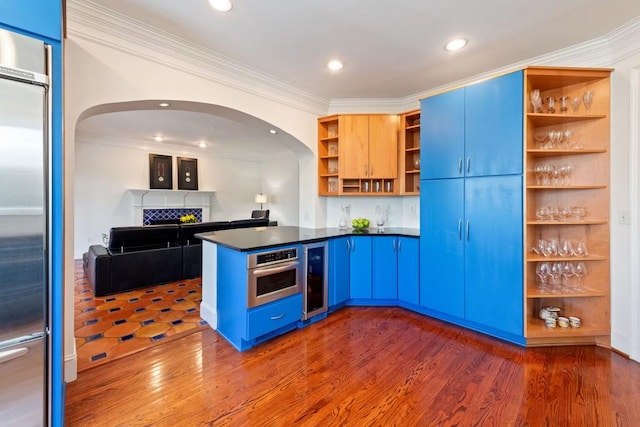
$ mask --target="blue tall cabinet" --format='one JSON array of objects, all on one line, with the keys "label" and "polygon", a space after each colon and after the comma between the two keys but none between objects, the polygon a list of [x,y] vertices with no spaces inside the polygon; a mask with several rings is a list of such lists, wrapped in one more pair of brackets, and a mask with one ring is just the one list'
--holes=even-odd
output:
[{"label": "blue tall cabinet", "polygon": [[424,99],[421,104],[421,226],[420,249],[420,306],[433,316],[519,343],[524,343],[523,318],[523,72],[515,72],[480,83]]},{"label": "blue tall cabinet", "polygon": [[51,214],[50,230],[51,282],[51,292],[49,296],[51,309],[51,319],[50,324],[51,344],[50,358],[51,374],[49,387],[50,397],[50,426],[60,426],[64,424],[63,343],[63,304],[64,290],[63,269],[64,259],[63,234],[63,199],[64,195],[63,178],[63,108],[62,104],[63,92],[63,58],[62,1],[48,0],[2,0],[0,4],[0,27],[18,33],[40,40],[51,46],[52,74],[51,88],[52,98],[52,120],[51,124],[52,146],[49,155],[51,177],[49,199]]}]

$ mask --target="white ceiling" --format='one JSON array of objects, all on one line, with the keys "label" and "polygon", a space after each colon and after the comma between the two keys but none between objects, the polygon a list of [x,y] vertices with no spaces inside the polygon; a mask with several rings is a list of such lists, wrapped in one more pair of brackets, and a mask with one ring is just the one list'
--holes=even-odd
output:
[{"label": "white ceiling", "polygon": [[[640,16],[640,0],[571,0],[536,2],[529,0],[450,0],[438,2],[413,0],[350,0],[303,1],[299,0],[235,0],[233,9],[226,14],[212,10],[206,0],[84,0],[120,17],[140,22],[209,51],[215,56],[308,93],[328,100],[362,98],[402,99],[453,82],[601,37]],[[228,127],[199,113],[177,112],[173,115],[163,111],[116,113],[94,117],[82,124],[82,132],[118,137],[123,134],[148,135],[162,131],[180,144],[210,135],[212,125],[229,140],[243,134],[235,126]],[[445,43],[456,36],[470,40],[466,49],[452,53],[444,50]],[[237,147],[245,151],[260,135],[252,135],[227,144],[226,148]],[[327,70],[325,64],[334,57],[344,61],[344,69],[336,73]]]}]

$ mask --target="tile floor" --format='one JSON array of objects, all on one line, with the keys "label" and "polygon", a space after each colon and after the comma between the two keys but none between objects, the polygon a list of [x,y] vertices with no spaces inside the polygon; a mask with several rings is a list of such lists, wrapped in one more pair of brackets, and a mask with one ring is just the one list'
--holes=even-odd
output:
[{"label": "tile floor", "polygon": [[81,262],[77,262],[75,276],[75,333],[79,372],[151,347],[171,341],[176,338],[201,330],[209,325],[199,317],[199,305],[201,301],[201,278],[185,280],[102,297],[95,297],[84,273]]}]

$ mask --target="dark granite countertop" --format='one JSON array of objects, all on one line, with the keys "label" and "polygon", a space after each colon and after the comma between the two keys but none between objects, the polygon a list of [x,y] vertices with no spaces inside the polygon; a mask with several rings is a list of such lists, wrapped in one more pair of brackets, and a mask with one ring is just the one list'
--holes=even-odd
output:
[{"label": "dark granite countertop", "polygon": [[385,228],[383,232],[379,232],[375,227],[363,232],[357,232],[350,228],[345,230],[334,228],[325,228],[315,229],[290,226],[274,226],[270,227],[247,228],[224,230],[195,234],[197,238],[243,252],[291,244],[310,243],[338,237],[354,235],[383,236],[396,236],[419,237],[419,229],[407,228]]}]

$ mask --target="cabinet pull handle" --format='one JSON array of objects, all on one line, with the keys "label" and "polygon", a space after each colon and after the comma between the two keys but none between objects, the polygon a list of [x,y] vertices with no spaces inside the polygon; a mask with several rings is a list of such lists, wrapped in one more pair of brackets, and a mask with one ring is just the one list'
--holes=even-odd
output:
[{"label": "cabinet pull handle", "polygon": [[368,174],[368,168],[365,164],[365,177],[366,177],[370,176]]},{"label": "cabinet pull handle", "polygon": [[355,249],[355,241],[351,241],[351,251],[354,251]]},{"label": "cabinet pull handle", "polygon": [[398,251],[399,253],[401,249],[401,242],[403,241],[399,240],[397,241],[398,247],[397,245]]},{"label": "cabinet pull handle", "polygon": [[396,252],[397,248],[397,243],[395,239],[393,239],[393,251]]},{"label": "cabinet pull handle", "polygon": [[347,246],[348,252],[351,251],[351,244],[349,239],[345,242],[347,242]]},{"label": "cabinet pull handle", "polygon": [[470,221],[471,220],[467,219],[466,224],[466,237],[468,242],[470,239],[469,231],[470,229]]},{"label": "cabinet pull handle", "polygon": [[467,163],[466,172],[469,173],[470,171],[470,157],[467,157]]},{"label": "cabinet pull handle", "polygon": [[371,166],[370,169],[370,176],[373,177],[374,175],[373,171],[374,172],[373,166]]},{"label": "cabinet pull handle", "polygon": [[462,174],[462,158],[459,158],[458,166],[459,174]]},{"label": "cabinet pull handle", "polygon": [[459,240],[462,240],[462,233],[461,235],[462,229],[462,219],[460,218],[458,222],[458,232]]},{"label": "cabinet pull handle", "polygon": [[270,319],[273,320],[277,320],[282,319],[285,315],[287,313],[282,313],[282,314],[274,316],[271,316]]}]

